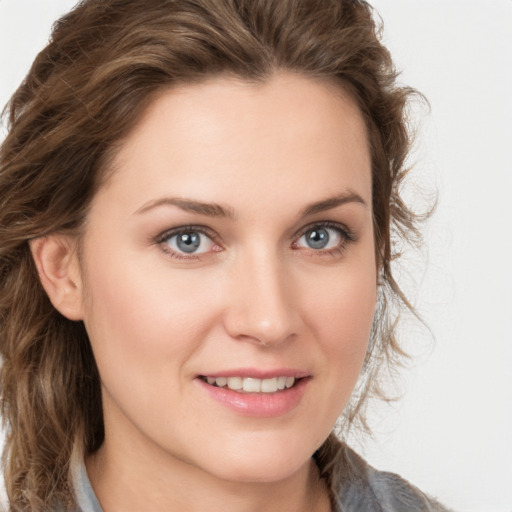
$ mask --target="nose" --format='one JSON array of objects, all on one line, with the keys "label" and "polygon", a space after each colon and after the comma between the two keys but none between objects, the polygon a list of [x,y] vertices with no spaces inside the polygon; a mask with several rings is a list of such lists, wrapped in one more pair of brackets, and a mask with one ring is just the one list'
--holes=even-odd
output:
[{"label": "nose", "polygon": [[257,253],[241,255],[238,260],[231,269],[230,284],[229,304],[225,312],[225,327],[230,336],[241,341],[247,341],[266,347],[276,346],[293,338],[299,333],[300,321],[300,315],[295,305],[296,298],[293,293],[293,284],[287,275],[286,266],[277,255]]}]

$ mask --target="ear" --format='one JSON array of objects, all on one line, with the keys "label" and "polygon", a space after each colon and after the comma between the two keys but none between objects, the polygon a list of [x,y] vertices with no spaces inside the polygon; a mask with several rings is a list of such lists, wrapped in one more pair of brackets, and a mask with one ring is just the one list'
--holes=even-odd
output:
[{"label": "ear", "polygon": [[82,320],[82,284],[75,239],[62,235],[50,235],[45,237],[38,238],[30,241],[30,248],[39,276],[41,283],[54,307],[63,315],[71,320]]}]

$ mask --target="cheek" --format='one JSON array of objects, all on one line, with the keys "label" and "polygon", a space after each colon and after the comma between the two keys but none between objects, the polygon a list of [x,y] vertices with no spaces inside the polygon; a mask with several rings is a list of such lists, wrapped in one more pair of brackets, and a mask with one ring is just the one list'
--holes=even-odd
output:
[{"label": "cheek", "polygon": [[112,377],[121,378],[123,373],[130,373],[134,383],[140,373],[142,379],[149,373],[156,377],[159,372],[168,376],[171,369],[176,373],[177,367],[194,351],[204,338],[209,327],[214,308],[204,286],[199,286],[201,279],[186,272],[179,272],[169,276],[169,271],[154,265],[145,265],[144,259],[127,257],[117,260],[114,255],[102,261],[101,265],[90,264],[87,270],[87,287],[91,292],[87,301],[85,321],[103,382]]},{"label": "cheek", "polygon": [[87,284],[90,291],[85,322],[102,382],[106,420],[111,425],[126,425],[124,418],[129,418],[132,424],[151,432],[165,444],[165,439],[180,426],[175,421],[176,414],[183,418],[189,411],[183,408],[181,398],[187,388],[187,380],[190,376],[190,360],[207,338],[212,324],[215,307],[208,291],[211,287],[199,286],[201,280],[195,273],[181,272],[170,273],[168,266],[146,265],[143,258],[131,258],[125,253],[122,266],[113,255],[99,265],[90,264],[87,273]]},{"label": "cheek", "polygon": [[[340,266],[322,280],[322,285],[317,287],[315,293],[309,292],[308,306],[309,316],[316,332],[316,338],[324,341],[327,349],[364,351],[371,329],[376,303],[376,274],[371,259],[367,265],[357,262],[353,265]],[[313,282],[308,288],[313,289]]]},{"label": "cheek", "polygon": [[310,323],[313,327],[315,336],[321,347],[324,365],[329,383],[330,400],[337,403],[334,409],[340,413],[352,392],[362,367],[365,358],[374,317],[376,302],[376,276],[374,262],[370,260],[367,265],[356,265],[349,267],[340,267],[330,279],[324,280],[323,290],[311,298],[309,312]]}]

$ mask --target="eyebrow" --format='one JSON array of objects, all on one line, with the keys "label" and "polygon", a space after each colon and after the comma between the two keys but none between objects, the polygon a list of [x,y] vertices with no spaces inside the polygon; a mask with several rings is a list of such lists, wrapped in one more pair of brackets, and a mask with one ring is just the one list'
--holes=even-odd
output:
[{"label": "eyebrow", "polygon": [[[227,218],[232,220],[236,219],[235,211],[230,207],[214,203],[210,203],[184,198],[164,197],[145,204],[134,213],[141,214],[161,206],[175,206],[185,211],[196,213],[210,217]],[[298,218],[300,219],[325,211],[332,209],[347,203],[359,203],[366,207],[366,203],[362,197],[358,194],[352,191],[344,193],[315,202],[303,208],[299,213]]]},{"label": "eyebrow", "polygon": [[366,207],[367,205],[363,198],[355,192],[349,191],[311,204],[303,208],[299,213],[299,218],[303,218],[325,211],[332,209],[347,203],[359,203]]},{"label": "eyebrow", "polygon": [[185,211],[196,213],[210,217],[217,217],[235,219],[235,214],[232,208],[214,203],[208,203],[190,199],[180,198],[165,197],[150,202],[144,205],[134,213],[141,214],[158,207],[163,206],[176,206]]}]

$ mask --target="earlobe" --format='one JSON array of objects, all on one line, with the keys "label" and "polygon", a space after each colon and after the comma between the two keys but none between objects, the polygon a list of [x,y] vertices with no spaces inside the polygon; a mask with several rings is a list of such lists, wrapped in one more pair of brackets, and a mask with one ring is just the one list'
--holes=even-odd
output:
[{"label": "earlobe", "polygon": [[81,279],[76,251],[76,242],[69,237],[61,235],[51,235],[39,238],[30,241],[30,248],[39,276],[41,283],[54,307],[63,315],[71,320],[82,320],[82,292]]}]

